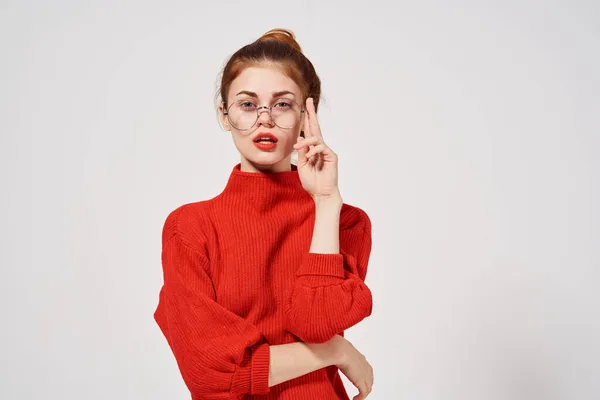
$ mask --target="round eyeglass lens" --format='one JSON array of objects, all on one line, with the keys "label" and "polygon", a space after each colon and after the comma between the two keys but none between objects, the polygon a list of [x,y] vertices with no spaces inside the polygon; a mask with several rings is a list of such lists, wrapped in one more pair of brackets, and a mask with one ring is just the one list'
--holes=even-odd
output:
[{"label": "round eyeglass lens", "polygon": [[[254,101],[248,100],[238,100],[229,107],[228,114],[228,118],[233,127],[239,130],[246,130],[252,128],[258,119],[258,114],[257,110],[261,112],[269,112],[266,108],[258,110],[258,106]],[[271,117],[275,125],[283,129],[289,129],[293,127],[299,122],[301,114],[301,109],[299,105],[292,100],[286,99],[280,99],[273,103],[271,107]]]}]

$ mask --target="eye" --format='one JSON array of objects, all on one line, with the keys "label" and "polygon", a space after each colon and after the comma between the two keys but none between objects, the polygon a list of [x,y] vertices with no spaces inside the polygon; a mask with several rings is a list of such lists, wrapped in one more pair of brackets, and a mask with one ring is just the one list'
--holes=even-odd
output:
[{"label": "eye", "polygon": [[284,109],[291,108],[292,106],[291,102],[283,100],[279,101],[274,104],[274,107],[280,109]]},{"label": "eye", "polygon": [[256,105],[252,102],[247,100],[243,100],[238,103],[241,109],[246,110],[252,110],[256,109]]}]

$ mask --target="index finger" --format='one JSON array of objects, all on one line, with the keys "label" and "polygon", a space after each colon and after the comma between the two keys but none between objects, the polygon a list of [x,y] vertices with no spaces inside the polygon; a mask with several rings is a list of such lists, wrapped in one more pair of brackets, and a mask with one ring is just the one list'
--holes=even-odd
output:
[{"label": "index finger", "polygon": [[314,99],[311,97],[307,98],[306,111],[309,127],[310,125],[310,135],[320,137],[318,138],[323,139],[315,108],[314,103]]}]

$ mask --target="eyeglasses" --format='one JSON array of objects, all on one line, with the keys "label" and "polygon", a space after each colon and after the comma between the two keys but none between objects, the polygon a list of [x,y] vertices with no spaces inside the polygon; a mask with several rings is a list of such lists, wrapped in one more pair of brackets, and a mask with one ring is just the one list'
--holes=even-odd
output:
[{"label": "eyeglasses", "polygon": [[288,99],[280,99],[275,101],[272,106],[258,106],[253,100],[244,99],[236,101],[224,110],[224,115],[226,115],[230,124],[237,130],[248,130],[252,128],[258,120],[260,113],[264,110],[269,110],[269,116],[275,125],[283,129],[289,129],[294,127],[300,121],[301,117],[305,111],[295,101]]}]

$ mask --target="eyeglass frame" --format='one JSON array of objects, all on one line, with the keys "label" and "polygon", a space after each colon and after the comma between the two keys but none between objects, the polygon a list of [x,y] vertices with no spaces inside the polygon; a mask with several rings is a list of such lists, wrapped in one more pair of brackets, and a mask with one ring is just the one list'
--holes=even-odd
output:
[{"label": "eyeglass frame", "polygon": [[[256,119],[252,125],[248,128],[244,129],[240,129],[236,127],[237,130],[244,131],[250,130],[256,123],[260,117],[261,109],[269,109],[269,117],[273,123],[277,126],[282,129],[292,129],[290,128],[285,128],[281,127],[275,123],[275,121],[272,116],[272,106],[261,106],[256,109],[257,116]],[[235,127],[229,118],[229,108],[236,103],[232,102],[228,107],[224,108],[223,113],[224,116],[227,116],[227,119],[231,125]],[[286,101],[290,101],[295,103],[300,109],[300,118],[304,114],[306,110],[299,105],[296,101],[289,99],[285,99]],[[226,103],[222,100],[221,104],[225,105]]]}]

